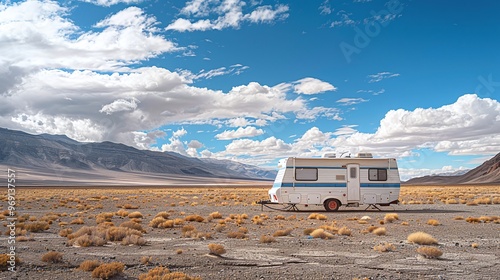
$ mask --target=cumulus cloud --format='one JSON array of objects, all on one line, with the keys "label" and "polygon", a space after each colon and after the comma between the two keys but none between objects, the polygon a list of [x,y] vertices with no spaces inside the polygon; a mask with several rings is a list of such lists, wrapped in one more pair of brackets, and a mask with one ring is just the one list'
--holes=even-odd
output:
[{"label": "cumulus cloud", "polygon": [[218,140],[228,140],[241,138],[250,137],[254,137],[260,135],[261,135],[265,132],[261,129],[258,129],[254,127],[250,126],[248,126],[244,128],[240,127],[236,130],[225,130],[224,132],[220,133],[215,136]]},{"label": "cumulus cloud", "polygon": [[[409,164],[401,169],[410,172],[416,172],[426,156],[425,152],[413,152],[425,150],[444,152],[454,155],[495,155],[500,149],[500,102],[487,98],[481,98],[474,94],[465,94],[457,99],[455,103],[436,108],[418,108],[412,111],[400,109],[389,111],[381,121],[375,133],[365,133],[355,130],[356,125],[343,126],[332,132],[325,132],[316,127],[311,128],[293,142],[289,143],[280,139],[272,138],[261,141],[243,140],[236,140],[227,146],[225,151],[218,156],[256,156],[261,163],[265,158],[270,162],[277,158],[288,156],[319,156],[325,152],[334,151],[338,153],[349,151],[352,155],[361,152],[370,152],[378,156],[406,158]],[[244,145],[249,145],[252,149],[245,150]]]},{"label": "cumulus cloud", "polygon": [[[185,6],[181,9],[180,14],[189,17],[195,17],[196,19],[191,19],[180,17],[167,26],[165,30],[172,30],[182,32],[213,30],[221,30],[227,28],[239,28],[242,22],[247,21],[253,23],[269,23],[287,18],[289,8],[287,5],[279,4],[274,7],[266,5],[262,6],[249,5],[254,9],[248,13],[244,13],[243,9],[246,5],[245,1],[236,0],[214,1],[206,1],[194,0],[187,2]],[[203,19],[197,19],[201,17],[210,17]]]},{"label": "cumulus cloud", "polygon": [[296,81],[294,87],[294,91],[298,93],[305,94],[316,94],[328,91],[333,91],[337,90],[337,88],[330,84],[326,82],[313,78],[307,77],[309,78],[304,78]]}]

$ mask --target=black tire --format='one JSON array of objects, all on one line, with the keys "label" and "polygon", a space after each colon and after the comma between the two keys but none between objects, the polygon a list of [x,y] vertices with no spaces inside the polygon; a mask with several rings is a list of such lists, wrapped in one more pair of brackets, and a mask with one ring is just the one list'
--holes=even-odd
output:
[{"label": "black tire", "polygon": [[329,199],[324,202],[324,206],[326,210],[327,211],[331,212],[333,211],[337,211],[341,204],[337,199]]}]

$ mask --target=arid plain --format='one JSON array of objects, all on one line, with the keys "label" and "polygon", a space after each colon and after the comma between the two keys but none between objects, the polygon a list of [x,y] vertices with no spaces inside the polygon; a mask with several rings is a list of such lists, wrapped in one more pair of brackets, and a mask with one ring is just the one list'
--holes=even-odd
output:
[{"label": "arid plain", "polygon": [[[16,205],[15,250],[17,272],[8,272],[7,255],[2,255],[1,279],[89,279],[93,277],[117,279],[497,279],[500,266],[500,186],[406,186],[401,188],[400,205],[382,207],[380,211],[341,207],[338,212],[325,212],[322,207],[303,208],[298,212],[284,212],[263,208],[254,202],[267,198],[269,186],[247,187],[212,185],[208,187],[196,187],[30,188],[18,188],[15,193]],[[1,253],[9,251],[7,193],[4,189],[1,219],[3,226],[0,242]]]}]

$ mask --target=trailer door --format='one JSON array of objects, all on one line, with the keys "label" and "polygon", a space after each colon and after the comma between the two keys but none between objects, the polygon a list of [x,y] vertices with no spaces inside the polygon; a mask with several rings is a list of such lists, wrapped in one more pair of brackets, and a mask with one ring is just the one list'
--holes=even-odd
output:
[{"label": "trailer door", "polygon": [[347,167],[347,197],[348,201],[356,201],[356,202],[360,200],[360,177],[359,170],[360,172],[359,164],[348,164]]}]

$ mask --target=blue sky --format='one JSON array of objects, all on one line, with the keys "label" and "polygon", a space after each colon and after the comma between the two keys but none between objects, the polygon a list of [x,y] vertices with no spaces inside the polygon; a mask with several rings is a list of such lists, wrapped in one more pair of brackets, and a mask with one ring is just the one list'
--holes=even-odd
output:
[{"label": "blue sky", "polygon": [[278,159],[287,156],[320,156],[326,152],[348,153],[371,152],[378,157],[397,157],[403,179],[424,175],[472,168],[500,151],[500,51],[500,4],[496,1],[374,1],[259,1],[219,0],[199,1],[83,0],[79,1],[0,1],[0,126],[35,133],[63,134],[80,141],[115,141],[143,149],[177,152],[188,156],[230,159],[266,167],[274,167]]}]

